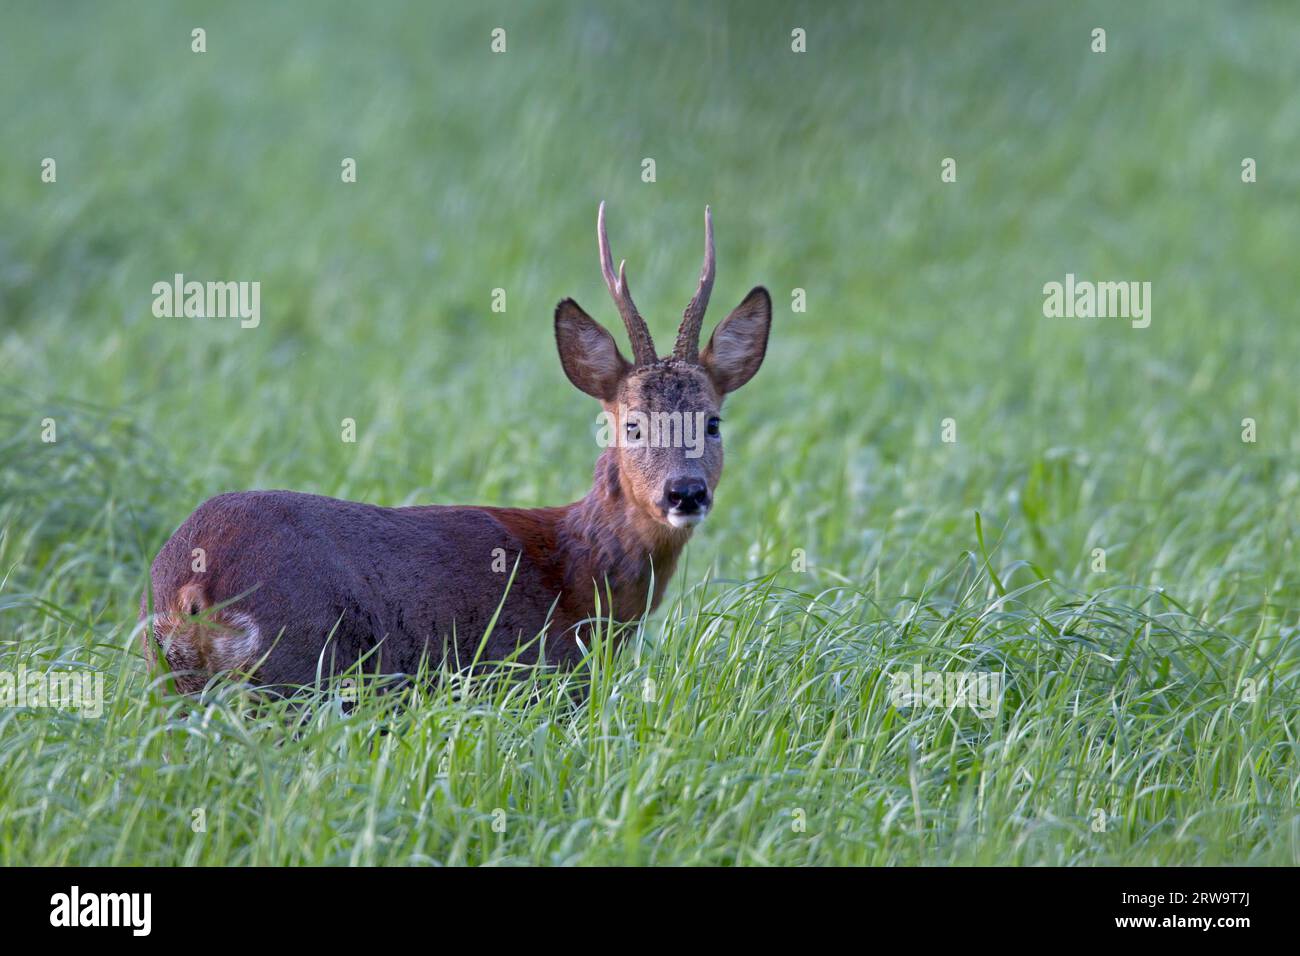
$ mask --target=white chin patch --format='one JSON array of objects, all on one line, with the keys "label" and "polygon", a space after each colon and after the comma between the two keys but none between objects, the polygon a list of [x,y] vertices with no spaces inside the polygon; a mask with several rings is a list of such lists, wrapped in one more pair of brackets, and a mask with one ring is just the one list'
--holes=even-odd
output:
[{"label": "white chin patch", "polygon": [[696,512],[688,514],[684,514],[673,511],[669,511],[667,515],[668,523],[675,528],[680,528],[691,527],[700,523],[707,516],[707,510],[701,510]]}]

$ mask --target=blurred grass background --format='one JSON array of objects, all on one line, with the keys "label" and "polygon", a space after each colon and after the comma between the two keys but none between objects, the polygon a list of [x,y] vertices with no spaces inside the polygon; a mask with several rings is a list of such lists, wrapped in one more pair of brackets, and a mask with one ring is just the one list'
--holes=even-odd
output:
[{"label": "blurred grass background", "polygon": [[[804,593],[844,584],[878,622],[930,595],[961,604],[970,582],[952,573],[977,546],[973,513],[981,513],[991,567],[1008,590],[1047,578],[1054,601],[1106,599],[1138,614],[1159,588],[1186,628],[1215,633],[1212,671],[1263,633],[1277,690],[1260,720],[1257,774],[1205,781],[1191,805],[1220,793],[1243,815],[1241,831],[1191,850],[1155,844],[1107,860],[1295,858],[1296,616],[1297,355],[1296,296],[1300,15],[1290,3],[864,4],[187,4],[7,6],[0,41],[0,416],[0,640],[13,660],[84,660],[126,644],[147,563],[170,531],[206,496],[238,488],[283,487],[381,503],[559,504],[585,494],[594,457],[595,404],[567,384],[554,351],[551,312],[569,294],[623,337],[599,276],[593,231],[597,202],[610,202],[611,242],[664,349],[698,273],[701,207],[713,206],[720,268],[707,330],[755,283],[769,286],[777,309],[765,368],[727,404],[727,466],[714,516],[696,537],[675,587],[769,575]],[[261,281],[261,325],[152,316],[152,284],[180,272],[188,279]],[[1065,277],[1152,282],[1152,322],[1044,318],[1042,286]],[[44,859],[128,844],[54,841],[48,824],[11,844],[9,854]],[[124,699],[143,695],[143,665],[109,657]],[[46,785],[34,766],[6,797],[16,814]],[[901,855],[881,848],[877,861],[924,860],[946,845],[941,834]],[[1186,707],[1211,717],[1224,702],[1205,692]],[[46,725],[41,741],[68,747],[77,734]],[[934,785],[961,788],[957,769],[936,767]],[[357,159],[358,182],[340,183],[341,158]],[[58,183],[40,183],[40,161],[56,158]],[[507,29],[507,53],[489,52],[491,29]],[[207,30],[207,53],[190,52],[191,28]],[[40,443],[43,418],[56,419],[59,442]],[[1241,182],[1242,158],[1258,161],[1259,182]],[[943,158],[957,159],[957,183],[940,183]],[[11,713],[8,759],[24,767]],[[357,444],[338,440],[345,417],[358,422]],[[1095,26],[1107,29],[1107,53],[1089,51]],[[794,746],[791,759],[815,790],[817,778]],[[807,53],[790,52],[793,28],[807,30]],[[795,548],[808,553],[808,573],[789,571]],[[1258,442],[1242,443],[1242,419],[1257,421]],[[1106,549],[1106,573],[1090,571],[1093,548]],[[956,419],[957,443],[939,441],[946,417]],[[1155,776],[1171,786],[1183,771],[1169,762]],[[791,312],[794,288],[806,289],[807,312]],[[643,158],[655,159],[657,182],[641,182]],[[223,846],[230,862],[260,838]],[[508,295],[504,314],[489,308],[496,287]]]}]

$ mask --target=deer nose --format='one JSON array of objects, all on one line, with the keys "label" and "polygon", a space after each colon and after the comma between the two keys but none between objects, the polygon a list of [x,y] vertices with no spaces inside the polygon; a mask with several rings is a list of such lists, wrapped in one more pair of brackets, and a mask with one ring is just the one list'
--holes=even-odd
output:
[{"label": "deer nose", "polygon": [[706,484],[701,480],[694,478],[669,480],[665,488],[665,497],[672,509],[681,513],[693,513],[708,506],[708,489]]}]

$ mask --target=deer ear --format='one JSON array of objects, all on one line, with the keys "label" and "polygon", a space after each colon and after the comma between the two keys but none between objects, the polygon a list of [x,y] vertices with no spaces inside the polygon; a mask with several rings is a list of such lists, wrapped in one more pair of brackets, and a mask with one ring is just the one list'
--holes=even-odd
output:
[{"label": "deer ear", "polygon": [[619,383],[630,365],[619,351],[616,342],[607,330],[589,316],[570,298],[558,303],[555,314],[555,334],[561,362],[566,375],[579,390],[602,401],[612,401],[616,395]]},{"label": "deer ear", "polygon": [[748,293],[744,300],[715,329],[706,348],[701,353],[700,364],[709,375],[720,393],[725,394],[736,390],[749,381],[758,370],[765,355],[771,323],[771,300],[766,288],[756,287]]}]

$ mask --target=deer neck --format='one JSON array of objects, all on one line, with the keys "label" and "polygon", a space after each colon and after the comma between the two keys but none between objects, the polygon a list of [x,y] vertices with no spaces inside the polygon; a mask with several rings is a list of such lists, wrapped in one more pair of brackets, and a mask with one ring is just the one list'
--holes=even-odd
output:
[{"label": "deer neck", "polygon": [[681,552],[691,536],[691,528],[674,529],[656,520],[640,507],[623,486],[614,451],[607,449],[597,462],[593,487],[587,496],[567,508],[561,530],[566,556],[565,580],[567,590],[581,601],[591,601],[598,588],[602,607],[606,602],[606,586],[612,598],[612,615],[617,621],[631,620],[658,606]]}]

